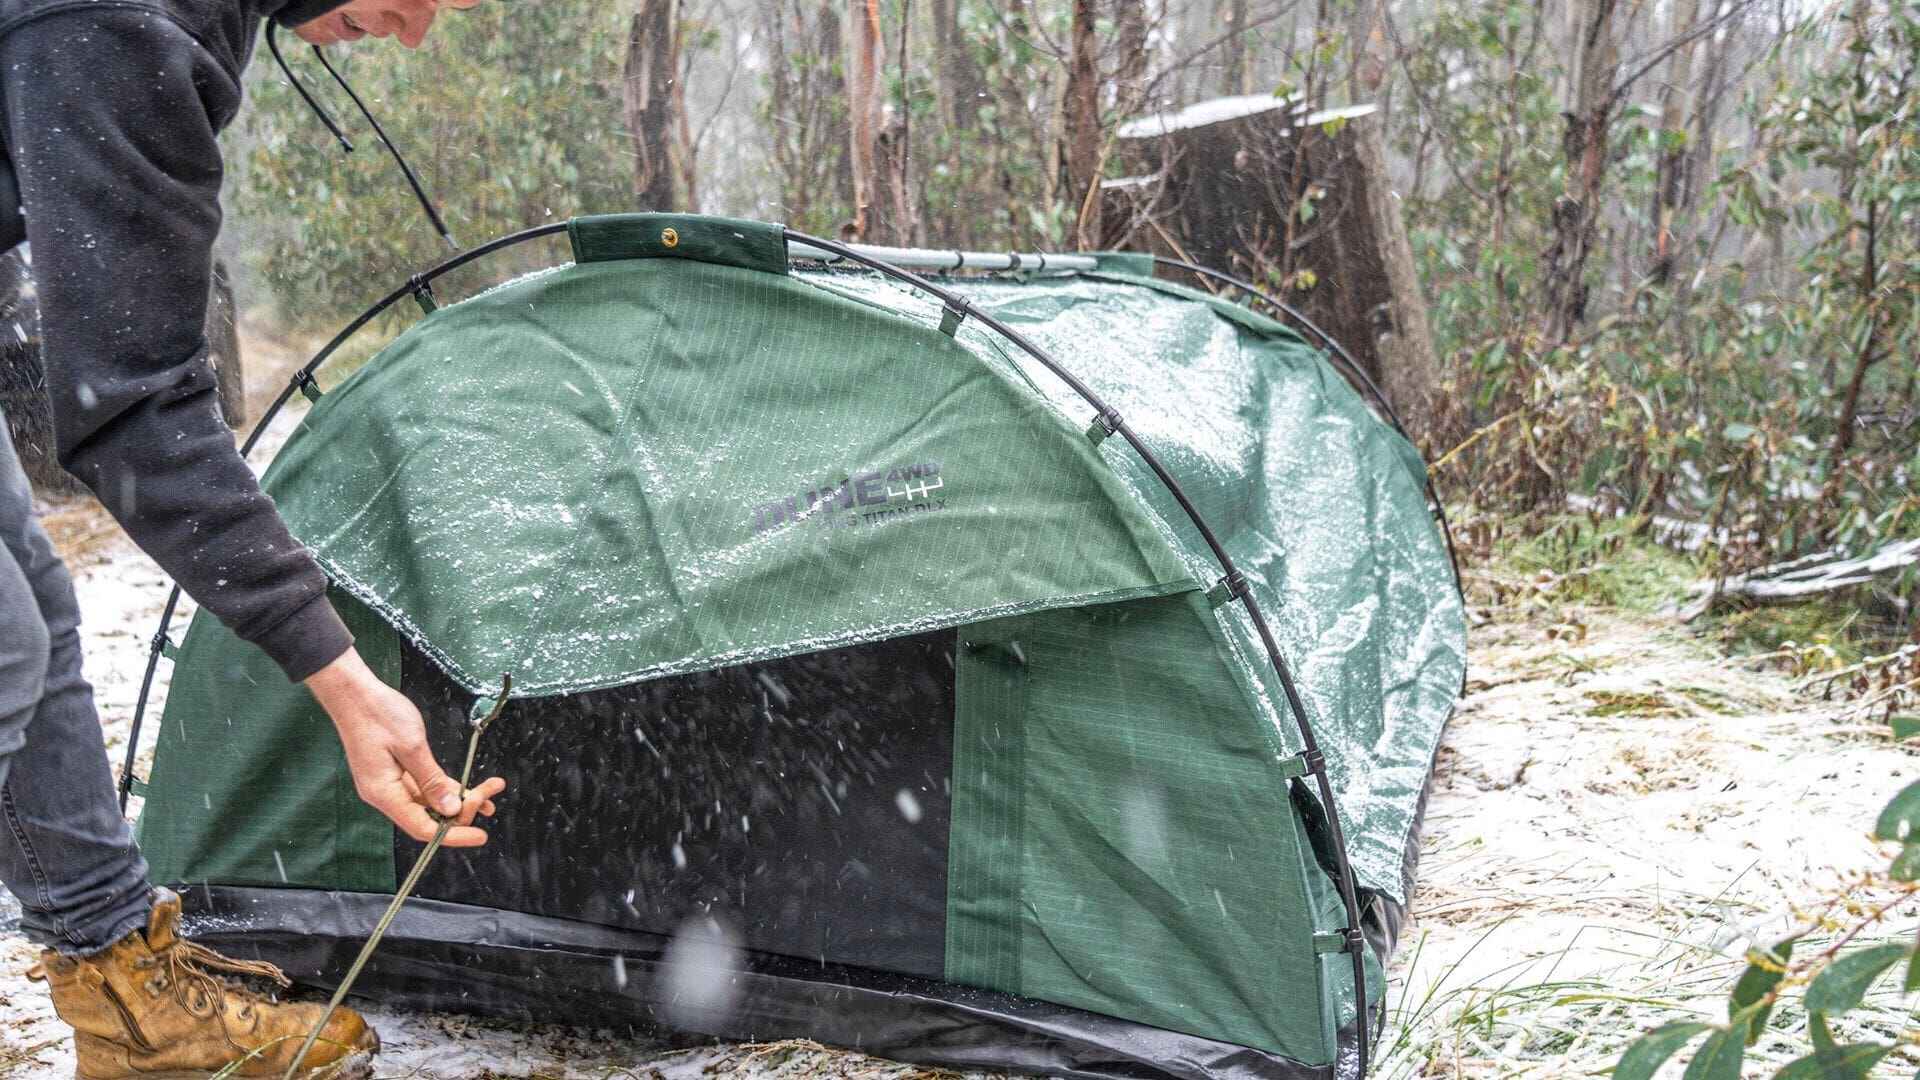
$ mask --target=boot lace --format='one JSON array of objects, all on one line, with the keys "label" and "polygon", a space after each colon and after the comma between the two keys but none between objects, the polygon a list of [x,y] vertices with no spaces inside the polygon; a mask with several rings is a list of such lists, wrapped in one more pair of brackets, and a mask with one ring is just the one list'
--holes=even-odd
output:
[{"label": "boot lace", "polygon": [[285,989],[292,983],[278,967],[268,962],[236,960],[184,938],[176,938],[169,946],[134,962],[134,967],[141,969],[160,969],[146,981],[148,990],[156,994],[171,989],[175,1000],[191,1014],[211,1016],[226,993],[233,993],[241,1002],[239,1018],[248,1019],[260,997],[225,975],[266,979]]}]

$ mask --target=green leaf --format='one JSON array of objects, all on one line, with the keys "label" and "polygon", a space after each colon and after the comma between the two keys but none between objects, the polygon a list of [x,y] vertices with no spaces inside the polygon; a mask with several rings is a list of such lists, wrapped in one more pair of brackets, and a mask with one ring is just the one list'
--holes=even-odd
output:
[{"label": "green leaf", "polygon": [[[1767,997],[1784,977],[1796,939],[1789,938],[1776,944],[1769,951],[1749,950],[1749,965],[1734,986],[1729,1006],[1729,1020],[1737,1024],[1742,1023],[1741,1013],[1754,1007]],[[1768,1003],[1754,1011],[1744,1022],[1747,1026],[1746,1045],[1752,1046],[1764,1031],[1767,1020],[1772,1010],[1772,1002]]]},{"label": "green leaf", "polygon": [[1911,993],[1920,989],[1920,946],[1917,946],[1909,961],[1903,987],[1904,992]]},{"label": "green leaf", "polygon": [[1828,1022],[1823,1015],[1816,1013],[1809,1015],[1809,1025],[1811,1042],[1816,1052],[1827,1052],[1836,1049],[1836,1044],[1832,1036]]},{"label": "green leaf", "polygon": [[1630,1046],[1613,1069],[1611,1080],[1650,1080],[1659,1067],[1690,1040],[1701,1033],[1712,1029],[1711,1025],[1696,1022],[1674,1021],[1651,1030]]},{"label": "green leaf", "polygon": [[1748,424],[1736,422],[1727,424],[1723,432],[1723,437],[1727,440],[1733,442],[1740,442],[1750,438],[1757,433],[1758,429]]},{"label": "green leaf", "polygon": [[1909,835],[1920,829],[1920,781],[1915,781],[1901,790],[1882,811],[1876,823],[1875,834],[1880,839],[1905,841]]},{"label": "green leaf", "polygon": [[1806,991],[1803,1004],[1808,1012],[1834,1016],[1857,1007],[1874,980],[1911,951],[1909,946],[1897,943],[1878,946],[1845,954],[1832,962],[1816,976]]},{"label": "green leaf", "polygon": [[1747,1024],[1739,1023],[1728,1028],[1718,1029],[1704,1041],[1689,1063],[1683,1075],[1683,1080],[1739,1080],[1745,1052]]},{"label": "green leaf", "polygon": [[1872,1068],[1896,1048],[1892,1045],[1880,1044],[1852,1044],[1817,1051],[1790,1063],[1775,1075],[1774,1080],[1869,1080]]},{"label": "green leaf", "polygon": [[1890,876],[1899,881],[1913,881],[1920,877],[1920,839],[1906,844],[1893,860],[1890,869]]}]

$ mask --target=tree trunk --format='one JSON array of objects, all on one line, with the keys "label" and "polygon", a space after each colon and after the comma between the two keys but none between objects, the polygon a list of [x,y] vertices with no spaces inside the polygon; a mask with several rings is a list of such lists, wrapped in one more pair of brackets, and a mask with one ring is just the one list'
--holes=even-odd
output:
[{"label": "tree trunk", "polygon": [[1148,14],[1145,0],[1114,0],[1115,46],[1118,58],[1114,76],[1117,118],[1124,119],[1140,111],[1144,107],[1149,63],[1148,38]]},{"label": "tree trunk", "polygon": [[693,210],[690,185],[692,175],[684,101],[679,82],[680,31],[676,0],[636,0],[623,69],[623,112],[635,154],[635,194],[640,205],[651,210]]},{"label": "tree trunk", "polygon": [[1068,180],[1067,193],[1069,219],[1075,222],[1072,245],[1086,250],[1100,246],[1100,209],[1097,188],[1101,167],[1101,78],[1096,23],[1096,0],[1073,0],[1069,65],[1064,101],[1065,167]]},{"label": "tree trunk", "polygon": [[1249,18],[1248,0],[1228,0],[1225,18],[1225,29],[1233,34],[1226,44],[1225,64],[1222,77],[1222,93],[1231,96],[1248,93],[1248,46],[1245,27]]},{"label": "tree trunk", "polygon": [[1607,161],[1608,140],[1614,103],[1613,84],[1618,64],[1615,19],[1616,0],[1577,0],[1572,12],[1578,35],[1574,43],[1576,66],[1570,86],[1563,147],[1566,164],[1566,187],[1551,209],[1553,241],[1544,258],[1542,297],[1548,342],[1565,345],[1585,316],[1589,290],[1584,276],[1596,236],[1600,191]]},{"label": "tree trunk", "polygon": [[848,101],[851,169],[853,193],[853,219],[843,231],[856,241],[867,238],[870,213],[879,188],[875,149],[880,122],[881,98],[878,90],[880,54],[879,0],[848,0],[849,66]]},{"label": "tree trunk", "polygon": [[935,65],[941,90],[936,102],[944,125],[951,131],[970,129],[974,126],[980,107],[983,88],[979,71],[959,21],[961,0],[930,0],[930,18],[934,35]]},{"label": "tree trunk", "polygon": [[[1670,57],[1668,79],[1662,95],[1662,111],[1652,219],[1654,232],[1653,260],[1649,276],[1654,283],[1665,286],[1674,275],[1677,257],[1673,227],[1675,216],[1685,208],[1688,192],[1686,173],[1691,158],[1687,146],[1689,127],[1694,41],[1679,45]],[[1692,29],[1698,17],[1699,0],[1673,0],[1670,39],[1678,40]]]}]

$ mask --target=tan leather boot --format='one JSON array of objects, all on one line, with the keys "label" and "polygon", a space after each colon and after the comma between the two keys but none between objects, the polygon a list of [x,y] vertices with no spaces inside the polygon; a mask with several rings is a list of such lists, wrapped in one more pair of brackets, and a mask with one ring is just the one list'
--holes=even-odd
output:
[{"label": "tan leather boot", "polygon": [[[29,977],[48,982],[57,1015],[74,1028],[78,1080],[206,1080],[237,1062],[228,1077],[280,1077],[325,1009],[323,1004],[280,1003],[256,995],[215,973],[266,978],[284,987],[291,983],[273,964],[232,960],[178,936],[179,896],[160,889],[146,930],[132,933],[102,953],[78,959],[46,951]],[[368,1074],[379,1040],[358,1014],[344,1007],[337,1010],[296,1075],[311,1080],[358,1080]]]}]

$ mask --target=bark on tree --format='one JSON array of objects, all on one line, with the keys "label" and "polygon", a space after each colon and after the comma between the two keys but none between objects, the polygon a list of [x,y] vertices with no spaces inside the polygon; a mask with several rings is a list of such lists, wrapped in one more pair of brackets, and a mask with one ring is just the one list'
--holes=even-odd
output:
[{"label": "bark on tree", "polygon": [[849,0],[848,21],[850,67],[848,85],[848,102],[850,145],[849,159],[853,190],[853,217],[842,233],[856,240],[867,238],[871,211],[879,189],[879,177],[876,165],[876,141],[880,126],[881,98],[879,92],[880,38],[879,0]]},{"label": "bark on tree", "polygon": [[1240,95],[1248,92],[1248,48],[1246,25],[1249,17],[1248,0],[1227,0],[1225,17],[1226,29],[1233,34],[1226,43],[1226,54],[1221,87],[1222,93],[1229,96]]},{"label": "bark on tree", "polygon": [[969,129],[975,126],[983,91],[980,74],[959,21],[961,0],[931,0],[929,13],[933,31],[935,53],[934,62],[941,89],[936,101],[944,124],[950,131]]},{"label": "bark on tree", "polygon": [[1101,101],[1102,82],[1099,61],[1096,0],[1073,0],[1068,71],[1064,103],[1064,162],[1067,179],[1068,218],[1074,222],[1073,246],[1089,250],[1099,246],[1101,209],[1096,190],[1101,170],[1102,144]]},{"label": "bark on tree", "polygon": [[1545,256],[1542,286],[1542,303],[1548,342],[1565,345],[1585,316],[1589,289],[1584,276],[1596,237],[1600,203],[1599,194],[1607,163],[1607,145],[1615,102],[1614,81],[1619,61],[1615,27],[1617,0],[1577,0],[1569,10],[1577,32],[1574,47],[1576,66],[1571,80],[1563,141],[1567,183],[1551,210],[1553,241]]},{"label": "bark on tree", "polygon": [[1136,113],[1144,106],[1147,89],[1149,20],[1145,0],[1113,0],[1114,7],[1116,64],[1114,76],[1116,115],[1123,119]]},{"label": "bark on tree", "polygon": [[[1649,276],[1655,284],[1665,285],[1674,275],[1678,254],[1675,248],[1674,221],[1687,205],[1689,192],[1686,173],[1692,157],[1688,152],[1689,108],[1692,98],[1694,40],[1681,43],[1670,57],[1668,78],[1662,93],[1662,112],[1653,209],[1653,260]],[[1693,27],[1698,17],[1699,0],[1674,0],[1671,15],[1671,39],[1679,40]]]},{"label": "bark on tree", "polygon": [[695,171],[680,72],[681,33],[677,0],[636,0],[623,69],[623,109],[635,156],[635,193],[640,204],[648,209],[698,211]]}]

